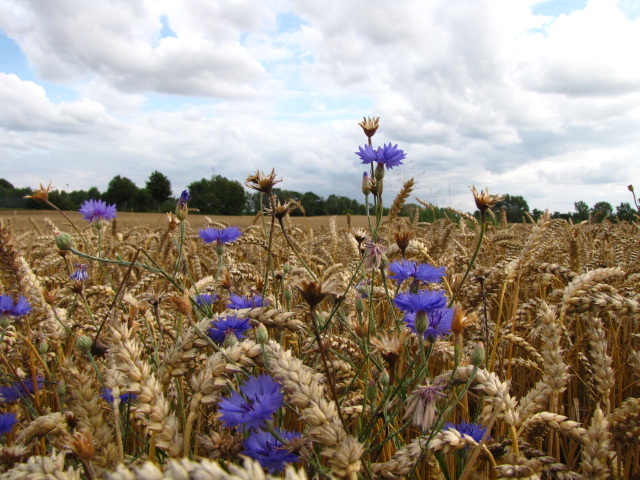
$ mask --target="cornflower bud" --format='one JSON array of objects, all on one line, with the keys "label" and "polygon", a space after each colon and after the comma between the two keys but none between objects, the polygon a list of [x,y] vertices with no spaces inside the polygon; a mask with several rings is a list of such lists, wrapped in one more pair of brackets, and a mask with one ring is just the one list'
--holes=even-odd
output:
[{"label": "cornflower bud", "polygon": [[62,251],[66,251],[71,249],[73,247],[74,243],[73,239],[71,235],[67,233],[61,233],[55,237],[55,241],[57,248]]},{"label": "cornflower bud", "polygon": [[188,210],[187,204],[189,200],[189,194],[187,190],[184,190],[181,194],[180,198],[178,201],[176,208],[176,216],[180,221],[184,221],[187,216]]},{"label": "cornflower bud", "polygon": [[257,344],[258,343],[261,345],[266,345],[269,339],[269,336],[267,328],[261,323],[260,322],[257,328],[256,335]]},{"label": "cornflower bud", "polygon": [[415,329],[418,336],[421,340],[423,338],[425,333],[428,328],[428,316],[426,312],[421,310],[416,312],[415,321]]},{"label": "cornflower bud", "polygon": [[479,342],[475,348],[471,356],[471,361],[474,366],[479,366],[484,362],[485,358],[485,350],[483,342]]},{"label": "cornflower bud", "polygon": [[91,349],[92,343],[91,339],[87,336],[79,336],[76,340],[76,348],[82,352],[89,352]]},{"label": "cornflower bud", "polygon": [[634,187],[631,183],[629,186],[628,184],[628,190],[633,193],[634,191]]},{"label": "cornflower bud", "polygon": [[49,350],[49,346],[48,342],[44,341],[38,345],[38,351],[40,355],[40,356],[44,356],[48,351]]},{"label": "cornflower bud", "polygon": [[226,348],[230,347],[238,343],[238,339],[234,333],[229,333],[225,338],[223,345]]},{"label": "cornflower bud", "polygon": [[385,169],[384,164],[380,163],[378,163],[374,172],[374,176],[375,180],[379,183],[384,179],[385,173]]},{"label": "cornflower bud", "polygon": [[287,302],[291,301],[292,297],[292,290],[290,286],[286,286],[284,290],[284,297]]},{"label": "cornflower bud", "polygon": [[380,384],[381,384],[383,388],[385,388],[389,385],[390,379],[387,369],[383,369],[383,370],[380,376]]},{"label": "cornflower bud", "polygon": [[357,295],[355,299],[355,309],[358,313],[362,314],[364,310],[364,303],[363,299],[361,295]]}]

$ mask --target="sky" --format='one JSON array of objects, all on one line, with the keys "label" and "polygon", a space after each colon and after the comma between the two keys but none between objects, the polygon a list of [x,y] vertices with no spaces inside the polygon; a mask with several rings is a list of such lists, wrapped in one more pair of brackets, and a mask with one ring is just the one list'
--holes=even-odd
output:
[{"label": "sky", "polygon": [[242,183],[250,173],[276,169],[283,189],[342,195],[362,201],[361,178],[366,168],[354,153],[367,140],[358,124],[364,116],[380,116],[380,127],[373,139],[374,146],[397,144],[407,155],[404,165],[389,171],[385,179],[385,204],[389,205],[406,179],[415,178],[417,185],[411,198],[466,211],[475,210],[469,186],[488,187],[490,192],[523,196],[532,209],[572,212],[574,202],[633,202],[626,185],[640,181],[640,1],[629,0],[273,0],[0,0],[0,176],[19,188],[50,184],[67,191],[97,187],[103,192],[112,178],[122,174],[142,188],[152,171],[160,171],[171,180],[175,196],[191,182],[216,174]]}]

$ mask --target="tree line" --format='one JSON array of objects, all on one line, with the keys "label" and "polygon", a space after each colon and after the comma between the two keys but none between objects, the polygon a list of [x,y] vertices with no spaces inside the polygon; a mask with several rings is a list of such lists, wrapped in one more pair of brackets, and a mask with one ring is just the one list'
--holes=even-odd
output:
[{"label": "tree line", "polygon": [[[120,211],[153,212],[168,212],[174,210],[180,192],[173,192],[170,180],[159,171],[153,171],[141,189],[129,178],[117,175],[109,183],[106,191],[101,192],[95,187],[85,190],[66,191],[55,189],[49,192],[49,200],[63,210],[76,210],[88,199],[103,200],[109,204],[115,204]],[[187,185],[190,196],[189,207],[196,213],[215,215],[243,215],[255,214],[262,208],[269,206],[267,197],[256,192],[250,193],[237,181],[228,179],[220,175],[213,175],[209,179],[203,178]],[[357,215],[366,215],[366,206],[354,199],[332,194],[325,198],[312,192],[301,193],[296,191],[274,188],[273,192],[282,203],[293,199],[301,208],[292,211],[291,216],[305,215],[309,216],[350,214]],[[601,221],[606,218],[627,221],[634,221],[639,212],[629,203],[623,202],[615,208],[607,201],[596,202],[592,207],[582,200],[574,203],[575,211],[563,213],[556,211],[551,216],[579,222],[586,220]],[[8,180],[0,178],[0,209],[38,209],[47,208],[41,203],[24,197],[33,193],[31,187],[15,188]],[[537,209],[530,210],[527,201],[521,196],[506,194],[504,200],[495,205],[492,211],[498,219],[503,208],[509,223],[520,223],[529,215],[537,220],[543,212]],[[435,206],[424,208],[412,203],[403,206],[399,216],[413,216],[418,213],[418,220],[431,222],[444,217],[457,221],[459,217],[445,209]]]}]

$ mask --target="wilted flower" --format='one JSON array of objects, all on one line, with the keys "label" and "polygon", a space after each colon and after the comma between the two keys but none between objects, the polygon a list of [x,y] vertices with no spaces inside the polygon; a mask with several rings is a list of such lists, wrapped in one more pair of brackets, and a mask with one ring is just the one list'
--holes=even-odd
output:
[{"label": "wilted flower", "polygon": [[245,186],[252,189],[265,193],[270,194],[275,184],[283,180],[276,180],[275,168],[273,168],[271,174],[267,175],[257,169],[253,175],[249,175],[245,181]]},{"label": "wilted flower", "polygon": [[74,263],[75,271],[70,275],[70,279],[76,281],[83,282],[89,278],[87,271],[88,264]]},{"label": "wilted flower", "polygon": [[453,424],[449,422],[445,423],[442,431],[454,429],[464,436],[470,436],[477,444],[481,441],[486,431],[486,428],[474,423],[470,423],[463,421],[458,424]]},{"label": "wilted flower", "polygon": [[411,393],[407,399],[407,408],[404,417],[406,419],[412,416],[414,425],[418,426],[425,430],[429,429],[433,423],[436,411],[436,402],[437,396],[446,397],[442,390],[445,385],[431,385],[427,384],[419,387]]},{"label": "wilted flower", "polygon": [[24,296],[20,295],[18,299],[14,305],[14,300],[8,295],[0,295],[0,317],[5,316],[10,316],[15,318],[26,315],[31,311],[31,307],[28,301]]},{"label": "wilted flower", "polygon": [[403,256],[410,243],[410,241],[413,236],[413,232],[407,229],[403,230],[395,231],[393,235],[395,241]]},{"label": "wilted flower", "polygon": [[107,205],[104,201],[100,200],[96,201],[91,199],[84,202],[78,211],[83,215],[83,219],[91,223],[95,221],[108,221],[117,217],[115,205]]},{"label": "wilted flower", "polygon": [[482,212],[494,207],[497,203],[504,200],[506,196],[498,195],[489,195],[488,187],[483,191],[478,192],[474,185],[471,188],[477,208]]},{"label": "wilted flower", "polygon": [[41,183],[39,189],[35,190],[32,195],[27,195],[23,198],[29,199],[33,199],[45,203],[49,201],[48,195],[52,188],[51,183],[47,186],[48,187],[44,187]]},{"label": "wilted flower", "polygon": [[387,249],[386,247],[380,244],[370,241],[365,242],[365,268],[370,269],[374,268],[379,269],[382,265],[384,253]]},{"label": "wilted flower", "polygon": [[321,284],[314,280],[302,280],[294,286],[299,290],[302,297],[313,310],[326,296],[330,295],[337,296],[339,293],[337,281],[335,278],[332,278]]},{"label": "wilted flower", "polygon": [[358,123],[362,128],[366,136],[370,138],[374,135],[379,127],[379,121],[380,117],[363,117],[363,121]]},{"label": "wilted flower", "polygon": [[222,229],[218,229],[211,227],[200,229],[199,235],[206,245],[215,242],[219,245],[224,245],[235,241],[243,234],[238,227],[229,227]]},{"label": "wilted flower", "polygon": [[[299,458],[297,454],[288,449],[286,444],[282,443],[269,432],[259,431],[253,433],[243,441],[244,450],[243,453],[253,459],[258,461],[263,468],[267,468],[270,473],[279,472],[283,470],[287,463],[296,462]],[[276,429],[277,434],[287,442],[291,442],[301,437],[297,433]]]},{"label": "wilted flower", "polygon": [[288,215],[296,209],[300,209],[304,212],[303,207],[299,203],[294,200],[290,199],[283,204],[279,200],[274,197],[273,196],[272,207],[266,207],[265,210],[266,215],[274,217],[280,220]]},{"label": "wilted flower", "polygon": [[436,268],[428,264],[418,263],[411,261],[402,260],[391,262],[388,267],[394,274],[388,277],[400,284],[405,280],[411,278],[413,283],[425,283],[429,282],[434,283],[440,283],[444,275],[445,267]]},{"label": "wilted flower", "polygon": [[15,413],[0,413],[0,436],[10,432],[13,428],[17,422],[17,417]]},{"label": "wilted flower", "polygon": [[219,345],[223,344],[226,338],[230,335],[234,335],[239,340],[244,338],[246,330],[251,328],[249,321],[249,318],[239,318],[234,315],[222,317],[212,321],[212,326],[208,331],[208,336]]},{"label": "wilted flower", "polygon": [[250,377],[244,385],[240,387],[240,393],[234,391],[230,398],[224,398],[218,404],[218,410],[221,414],[220,419],[229,427],[234,427],[240,425],[258,430],[283,404],[283,396],[280,384],[268,375],[264,374],[257,377]]},{"label": "wilted flower", "polygon": [[179,218],[171,212],[168,212],[167,215],[168,222],[168,226],[170,231],[175,231],[180,224],[181,222]]}]

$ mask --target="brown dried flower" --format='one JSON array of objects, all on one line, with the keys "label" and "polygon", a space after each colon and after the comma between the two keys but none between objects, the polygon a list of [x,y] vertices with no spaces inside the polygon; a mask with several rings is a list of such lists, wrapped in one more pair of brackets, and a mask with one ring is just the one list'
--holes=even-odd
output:
[{"label": "brown dried flower", "polygon": [[464,329],[473,323],[478,320],[477,314],[473,312],[468,315],[466,310],[463,310],[460,304],[456,303],[454,306],[454,310],[453,317],[451,324],[451,329],[455,334],[459,335],[463,333]]},{"label": "brown dried flower", "polygon": [[265,214],[269,215],[281,220],[292,212],[293,210],[298,209],[302,210],[304,212],[303,208],[297,201],[290,199],[285,202],[283,206],[279,200],[274,197],[272,201],[272,207],[265,207]]},{"label": "brown dried flower", "polygon": [[170,213],[167,213],[169,231],[174,232],[177,228],[181,222],[180,221],[172,212],[168,212]]},{"label": "brown dried flower", "polygon": [[401,230],[394,232],[393,236],[397,246],[401,251],[402,256],[404,256],[405,252],[409,245],[410,241],[413,236],[413,231],[406,229],[405,230]]},{"label": "brown dried flower", "polygon": [[371,343],[374,347],[374,351],[380,353],[383,358],[387,363],[391,371],[393,372],[398,361],[402,353],[403,348],[407,335],[407,331],[402,331],[401,333],[383,334],[379,337],[375,337],[371,339]]},{"label": "brown dried flower", "polygon": [[23,198],[29,199],[33,199],[44,203],[48,203],[49,199],[48,195],[52,188],[51,183],[46,187],[41,184],[39,189],[35,190],[32,195],[27,195]]},{"label": "brown dried flower", "polygon": [[374,268],[379,269],[383,263],[383,259],[386,259],[384,253],[387,249],[386,247],[380,244],[369,241],[365,242],[365,268],[370,269]]},{"label": "brown dried flower", "polygon": [[477,208],[482,212],[484,212],[489,209],[495,206],[499,202],[504,200],[506,196],[500,195],[490,195],[488,191],[488,187],[483,191],[478,192],[474,185],[471,188]]},{"label": "brown dried flower", "polygon": [[445,385],[429,385],[427,382],[427,385],[420,386],[410,394],[407,400],[407,407],[404,418],[406,419],[413,416],[413,423],[426,431],[431,426],[434,420],[436,411],[436,396],[447,397],[442,391]]},{"label": "brown dried flower", "polygon": [[82,460],[89,460],[95,455],[95,447],[91,433],[87,430],[82,430],[84,431],[75,432],[68,445],[68,448]]},{"label": "brown dried flower", "polygon": [[245,186],[263,193],[271,194],[273,188],[275,184],[283,180],[276,180],[275,168],[273,168],[271,174],[267,175],[257,169],[253,175],[249,175],[245,181]]},{"label": "brown dried flower", "polygon": [[370,138],[374,135],[379,127],[379,121],[380,117],[363,117],[363,121],[358,123],[363,129],[366,136]]},{"label": "brown dried flower", "polygon": [[302,297],[310,306],[313,309],[328,295],[336,296],[340,294],[338,287],[338,282],[333,278],[321,284],[314,280],[302,280],[294,286],[300,291]]}]

